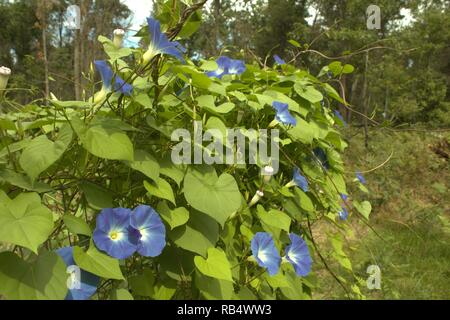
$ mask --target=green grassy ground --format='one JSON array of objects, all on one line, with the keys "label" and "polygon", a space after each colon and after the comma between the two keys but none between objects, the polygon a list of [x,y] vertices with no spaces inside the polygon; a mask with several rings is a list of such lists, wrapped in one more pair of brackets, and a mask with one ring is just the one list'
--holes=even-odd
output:
[{"label": "green grassy ground", "polygon": [[[365,280],[368,276],[366,270],[369,265],[378,265],[381,269],[381,290],[370,290],[362,288],[364,295],[369,299],[450,299],[450,198],[449,194],[450,172],[449,161],[437,155],[429,148],[450,135],[430,133],[407,132],[395,133],[383,130],[378,130],[370,133],[370,148],[366,151],[361,134],[354,131],[347,132],[350,144],[347,154],[348,161],[354,170],[365,170],[382,164],[393,151],[392,159],[384,166],[376,171],[365,175],[371,192],[369,198],[374,208],[371,217],[371,224],[378,235],[358,223],[355,218],[350,222],[358,231],[356,237],[348,242],[347,251],[353,264],[355,274]],[[324,269],[319,271],[319,291],[317,298],[345,298],[344,293]],[[357,196],[368,197],[357,192]]]}]

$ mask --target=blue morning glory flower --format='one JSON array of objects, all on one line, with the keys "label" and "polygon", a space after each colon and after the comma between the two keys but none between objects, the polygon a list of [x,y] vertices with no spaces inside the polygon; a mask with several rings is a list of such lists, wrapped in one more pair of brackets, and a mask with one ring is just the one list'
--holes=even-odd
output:
[{"label": "blue morning glory flower", "polygon": [[132,212],[128,209],[122,208],[117,208],[113,209],[105,209],[97,216],[96,227],[93,234],[93,239],[96,247],[105,252],[112,257],[119,259],[125,259],[134,254],[138,246],[140,235],[139,231],[130,226],[130,221]]},{"label": "blue morning glory flower", "polygon": [[246,71],[246,67],[244,62],[240,60],[236,60],[230,59],[228,67],[228,74],[233,75],[240,75]]},{"label": "blue morning glory flower", "polygon": [[284,60],[277,55],[275,55],[273,56],[276,64],[279,65],[284,65],[287,63]]},{"label": "blue morning glory flower", "polygon": [[[97,276],[89,272],[80,269],[80,278],[75,280],[80,281],[75,284],[73,289],[69,288],[69,290],[66,296],[65,300],[87,300],[95,293],[100,282],[100,278]],[[56,252],[63,260],[67,267],[73,266],[77,265],[76,264],[73,257],[73,247],[67,247],[56,250]]]},{"label": "blue morning glory flower", "polygon": [[307,179],[302,175],[301,176],[300,169],[295,167],[293,175],[293,180],[297,186],[301,188],[304,192],[308,192],[309,191],[309,187]]},{"label": "blue morning glory flower", "polygon": [[182,55],[186,50],[179,42],[175,41],[170,41],[165,34],[161,30],[160,22],[152,17],[147,18],[148,28],[150,33],[152,37],[147,52],[143,56],[143,61],[145,65],[154,57],[159,54],[165,54],[173,56],[179,60],[184,63],[184,59]]},{"label": "blue morning glory flower", "polygon": [[340,195],[342,200],[345,201],[347,201],[348,197],[348,195],[344,194],[341,193]]},{"label": "blue morning glory flower", "polygon": [[273,239],[271,235],[267,233],[260,232],[255,234],[255,235],[251,242],[251,248],[253,256],[256,260],[259,266],[267,269],[270,275],[275,275],[278,273],[281,261],[281,258],[275,246]]},{"label": "blue morning glory flower", "polygon": [[138,206],[133,212],[131,216],[131,226],[138,231],[140,235],[137,250],[140,255],[147,257],[155,257],[160,255],[166,244],[166,238],[165,240],[166,232],[165,227],[158,213],[152,208],[148,206]]},{"label": "blue morning glory flower", "polygon": [[276,115],[275,119],[279,122],[288,125],[296,126],[297,122],[295,118],[291,115],[288,108],[288,104],[283,103],[275,101],[274,101],[272,105],[273,107],[276,111]]},{"label": "blue morning glory flower", "polygon": [[347,124],[342,115],[338,110],[335,110],[333,111],[336,116],[344,125],[344,126],[347,125]]},{"label": "blue morning glory flower", "polygon": [[320,160],[320,162],[324,168],[328,170],[330,167],[328,159],[326,152],[322,149],[318,147],[313,150],[314,155]]},{"label": "blue morning glory flower", "polygon": [[295,234],[291,233],[289,236],[291,241],[290,245],[286,247],[286,260],[290,262],[293,266],[297,275],[300,276],[306,276],[310,273],[311,269],[312,261],[306,242],[302,238]]},{"label": "blue morning glory flower", "polygon": [[102,81],[103,85],[102,90],[104,94],[112,91],[112,85],[114,90],[128,96],[132,95],[133,88],[130,84],[126,83],[123,79],[118,76],[114,76],[114,74],[112,70],[107,62],[103,60],[95,60],[94,63],[101,76]]},{"label": "blue morning glory flower", "polygon": [[357,178],[362,184],[366,184],[366,180],[365,179],[360,172],[357,172],[356,174]]},{"label": "blue morning glory flower", "polygon": [[344,221],[348,219],[348,214],[349,216],[348,210],[346,208],[342,207],[342,210],[338,212],[339,218]]},{"label": "blue morning glory flower", "polygon": [[228,67],[231,59],[225,56],[220,56],[216,61],[218,68],[215,70],[207,73],[207,76],[210,77],[215,77],[221,79],[224,75],[228,74]]},{"label": "blue morning glory flower", "polygon": [[245,64],[243,61],[239,60],[233,60],[226,56],[220,56],[216,61],[218,68],[215,70],[207,73],[208,78],[209,77],[215,77],[219,79],[226,75],[239,75],[245,72],[246,68]]}]

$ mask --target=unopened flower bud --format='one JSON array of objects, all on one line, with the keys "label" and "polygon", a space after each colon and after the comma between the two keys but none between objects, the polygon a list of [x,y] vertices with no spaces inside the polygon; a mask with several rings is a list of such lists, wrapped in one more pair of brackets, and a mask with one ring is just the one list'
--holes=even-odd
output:
[{"label": "unopened flower bud", "polygon": [[249,204],[249,207],[251,207],[255,205],[264,197],[264,193],[262,191],[258,190],[254,196]]},{"label": "unopened flower bud", "polygon": [[243,110],[239,110],[237,116],[237,124],[240,124],[242,120],[245,113]]},{"label": "unopened flower bud", "polygon": [[274,168],[270,166],[265,166],[262,170],[262,174],[264,183],[269,183],[272,178],[272,177],[274,174]]},{"label": "unopened flower bud", "polygon": [[122,48],[123,44],[124,34],[125,36],[125,31],[122,29],[118,29],[114,30],[114,35],[113,42],[114,46],[118,49]]},{"label": "unopened flower bud", "polygon": [[278,120],[274,119],[269,125],[268,128],[271,129],[275,128],[278,124],[279,125],[280,122]]},{"label": "unopened flower bud", "polygon": [[[3,66],[1,67],[0,68],[0,90],[5,90],[10,76],[11,74],[11,69]],[[0,93],[1,95],[1,91]]]}]

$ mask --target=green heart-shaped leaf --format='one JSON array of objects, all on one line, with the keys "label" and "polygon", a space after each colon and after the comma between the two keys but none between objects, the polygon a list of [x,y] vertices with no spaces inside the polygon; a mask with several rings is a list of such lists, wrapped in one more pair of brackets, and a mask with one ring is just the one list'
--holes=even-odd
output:
[{"label": "green heart-shaped leaf", "polygon": [[132,289],[133,293],[140,296],[151,297],[154,293],[154,286],[155,278],[153,273],[151,269],[144,269],[141,275],[134,276],[129,278],[128,281]]},{"label": "green heart-shaped leaf", "polygon": [[110,257],[100,252],[91,244],[91,245],[87,252],[85,252],[79,247],[74,247],[73,252],[73,256],[76,263],[80,268],[84,270],[92,273],[106,279],[110,279],[125,280],[119,266],[119,260]]},{"label": "green heart-shaped leaf", "polygon": [[146,181],[144,181],[144,185],[145,189],[149,192],[150,195],[163,199],[169,200],[172,204],[176,205],[175,200],[175,199],[171,185],[165,180],[163,178],[159,178],[156,180],[156,184],[153,184]]},{"label": "green heart-shaped leaf", "polygon": [[0,253],[0,294],[11,300],[63,300],[68,292],[67,282],[69,275],[66,271],[66,266],[64,262],[56,253],[48,252],[41,255],[32,263],[28,263],[11,252]]},{"label": "green heart-shaped leaf", "polygon": [[208,251],[208,257],[206,260],[200,256],[195,256],[194,261],[195,265],[200,272],[205,275],[217,279],[229,281],[233,281],[232,276],[231,270],[231,266],[227,258],[225,253],[221,250],[216,248],[209,248]]},{"label": "green heart-shaped leaf", "polygon": [[111,294],[111,299],[114,300],[134,300],[133,296],[131,294],[128,290],[124,289],[115,289],[117,290],[113,290]]},{"label": "green heart-shaped leaf", "polygon": [[230,175],[225,173],[218,178],[214,168],[208,168],[201,171],[191,171],[187,173],[184,182],[184,194],[187,201],[194,208],[210,216],[223,226],[227,219],[241,207],[241,196],[235,179]]},{"label": "green heart-shaped leaf", "polygon": [[129,138],[122,127],[121,123],[112,121],[109,123],[99,121],[88,127],[79,119],[75,117],[71,119],[72,125],[80,139],[83,146],[88,152],[100,158],[112,160],[118,160],[133,161],[134,156],[133,145]]},{"label": "green heart-shaped leaf", "polygon": [[19,161],[21,166],[32,180],[35,180],[41,173],[47,169],[63,155],[72,140],[73,132],[69,125],[64,125],[61,129],[57,140],[54,142],[48,139],[46,135],[42,135],[32,140],[23,151]]},{"label": "green heart-shaped leaf", "polygon": [[125,163],[130,167],[135,170],[139,171],[154,181],[158,181],[159,175],[160,167],[158,163],[154,157],[148,153],[142,150],[136,150],[134,154],[134,161],[126,161]]},{"label": "green heart-shaped leaf", "polygon": [[157,208],[158,213],[160,213],[161,217],[169,224],[172,230],[187,223],[189,219],[189,212],[186,208],[182,207],[171,210],[165,201],[161,201]]},{"label": "green heart-shaped leaf", "polygon": [[53,219],[51,211],[41,204],[41,199],[37,193],[22,193],[14,199],[6,202],[0,203],[0,241],[22,246],[27,248],[36,253],[39,245],[46,241],[48,237],[51,233],[53,228]]},{"label": "green heart-shaped leaf", "polygon": [[232,282],[216,279],[202,275],[201,273],[196,273],[195,278],[195,284],[198,288],[205,299],[210,300],[231,300],[234,290]]},{"label": "green heart-shaped leaf", "polygon": [[67,214],[62,217],[64,223],[71,232],[75,234],[90,236],[92,235],[92,231],[88,224],[82,219],[78,217],[73,216],[69,214]]},{"label": "green heart-shaped leaf", "polygon": [[301,83],[296,83],[294,87],[295,91],[303,98],[311,102],[311,103],[315,103],[319,102],[323,100],[323,96],[322,93],[310,85],[305,85]]},{"label": "green heart-shaped leaf", "polygon": [[356,209],[368,220],[369,218],[370,212],[371,214],[372,208],[371,203],[367,201],[360,203],[356,201],[354,201],[353,204]]},{"label": "green heart-shaped leaf", "polygon": [[176,228],[168,233],[169,238],[179,247],[206,257],[207,249],[211,247],[214,247],[219,237],[219,226],[217,222],[209,216],[194,210],[190,211],[190,218],[188,224]]}]

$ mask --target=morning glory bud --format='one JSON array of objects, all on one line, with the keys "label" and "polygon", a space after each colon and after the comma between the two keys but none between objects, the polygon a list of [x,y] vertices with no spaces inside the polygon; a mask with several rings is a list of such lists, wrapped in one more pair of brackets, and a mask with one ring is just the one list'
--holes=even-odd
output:
[{"label": "morning glory bud", "polygon": [[[3,66],[1,67],[0,68],[0,91],[5,90],[10,76],[11,74],[11,69]],[[0,94],[1,96],[2,92],[0,92]]]},{"label": "morning glory bud", "polygon": [[124,34],[125,36],[125,31],[122,29],[115,29],[114,31],[114,35],[113,42],[114,46],[118,49],[122,48],[123,44]]},{"label": "morning glory bud", "polygon": [[237,122],[235,123],[240,124],[244,116],[245,112],[243,110],[239,110],[238,113],[237,118]]},{"label": "morning glory bud", "polygon": [[264,195],[263,191],[258,190],[254,196],[249,204],[249,207],[251,207],[257,204],[264,196]]},{"label": "morning glory bud", "polygon": [[274,168],[270,166],[265,166],[262,170],[262,174],[264,183],[269,183],[272,178],[272,177],[274,174]]}]

